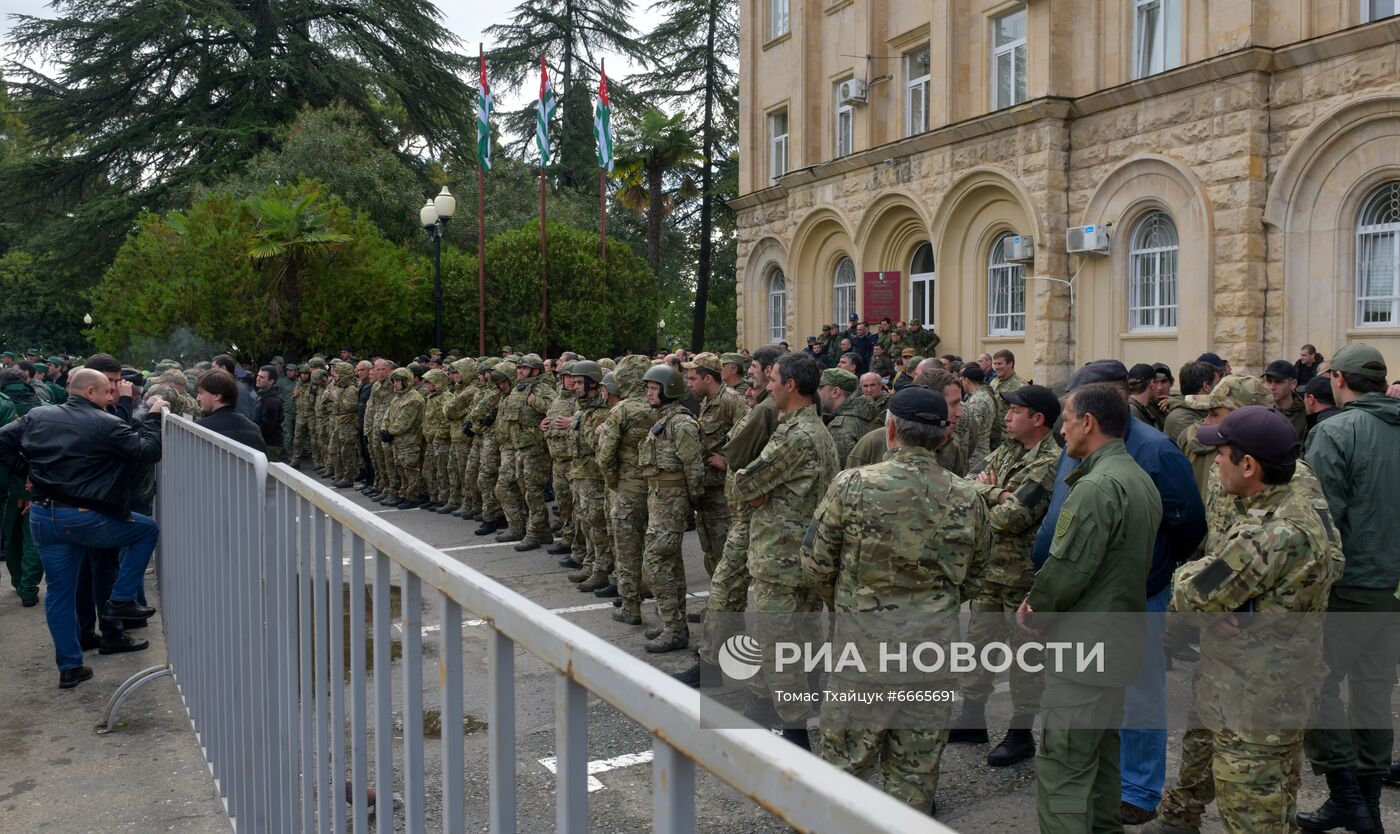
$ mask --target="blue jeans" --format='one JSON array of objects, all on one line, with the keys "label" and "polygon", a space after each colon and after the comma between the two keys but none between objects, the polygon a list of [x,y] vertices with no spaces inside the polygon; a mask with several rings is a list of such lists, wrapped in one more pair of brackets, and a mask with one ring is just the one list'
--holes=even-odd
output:
[{"label": "blue jeans", "polygon": [[78,583],[79,566],[93,555],[90,551],[120,548],[120,563],[110,596],[112,602],[131,602],[140,591],[144,572],[158,540],[159,527],[150,517],[138,514],[125,521],[93,511],[58,505],[46,507],[36,503],[30,509],[31,535],[44,563],[47,587],[45,598],[46,618],[55,647],[56,662],[60,670],[76,668],[83,664],[75,597]]},{"label": "blue jeans", "polygon": [[1124,727],[1120,732],[1121,800],[1141,808],[1154,811],[1160,801],[1166,773],[1167,730],[1166,719],[1165,659],[1162,644],[1165,622],[1165,613],[1172,591],[1169,586],[1147,600],[1147,634],[1142,665],[1138,679],[1125,690]]}]

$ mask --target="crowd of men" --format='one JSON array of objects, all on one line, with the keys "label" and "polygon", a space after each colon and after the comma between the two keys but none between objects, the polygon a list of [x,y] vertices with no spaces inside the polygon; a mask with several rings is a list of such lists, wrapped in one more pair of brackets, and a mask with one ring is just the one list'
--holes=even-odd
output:
[{"label": "crowd of men", "polygon": [[[1007,349],[964,363],[918,322],[868,325],[853,318],[850,328],[827,327],[800,352],[779,344],[749,351],[588,359],[568,351],[553,359],[503,348],[499,357],[433,349],[402,366],[380,355],[357,361],[351,348],[291,365],[276,357],[254,374],[224,355],[187,370],[165,361],[146,374],[118,367],[116,378],[145,387],[129,395],[202,420],[202,424],[397,509],[437,512],[479,522],[474,534],[557,556],[580,592],[614,600],[616,621],[640,628],[646,652],[698,651],[697,663],[676,676],[698,687],[718,665],[718,622],[747,609],[771,619],[816,612],[971,611],[966,638],[977,643],[1054,635],[1053,614],[1200,612],[1225,616],[1224,625],[1181,634],[1151,616],[1113,639],[1151,650],[1096,681],[1012,669],[1010,728],[986,756],[998,768],[1035,757],[1041,831],[1196,831],[1211,800],[1228,831],[1381,831],[1381,781],[1394,778],[1390,701],[1400,647],[1400,517],[1383,503],[1400,489],[1400,391],[1374,347],[1349,343],[1327,361],[1310,345],[1250,376],[1211,352],[1180,368],[1097,359],[1078,369],[1061,392],[1023,380]],[[995,677],[982,671],[964,682],[962,707],[919,729],[852,729],[819,714],[820,733],[809,739],[805,702],[763,700],[749,715],[854,774],[882,771],[887,792],[933,814],[940,759],[947,743],[989,744],[986,712]],[[1321,718],[1311,731],[1225,726],[1187,731],[1177,783],[1166,792],[1166,666],[1198,660],[1193,711],[1208,714],[1221,694],[1201,668],[1222,663],[1246,676],[1326,664],[1319,691],[1288,691]],[[1240,656],[1245,612],[1366,613],[1350,631],[1311,643],[1279,641]],[[66,363],[37,365],[27,354],[17,371],[0,370],[0,392],[18,415],[61,396]],[[37,566],[7,505],[4,550],[24,604],[37,597]],[[712,586],[705,611],[688,611],[681,540],[695,528]],[[1329,799],[1312,814],[1294,808],[1303,755],[1328,782]],[[765,670],[767,689],[801,689],[807,681]],[[17,472],[7,434],[0,429],[0,464]],[[646,598],[656,599],[657,622],[642,618]]]}]

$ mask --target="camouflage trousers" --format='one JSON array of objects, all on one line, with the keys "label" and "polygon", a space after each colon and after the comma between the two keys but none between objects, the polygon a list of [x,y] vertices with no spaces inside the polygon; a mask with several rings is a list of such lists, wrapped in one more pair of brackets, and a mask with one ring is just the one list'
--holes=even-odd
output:
[{"label": "camouflage trousers", "polygon": [[[987,583],[969,605],[971,614],[965,640],[979,646],[1007,641],[1015,650],[1023,644],[1027,638],[1014,626],[1014,614],[1030,587],[1017,587]],[[1028,716],[1039,711],[1040,696],[1044,686],[1044,676],[1021,669],[1021,664],[1012,664],[1010,671],[1010,689],[1014,713]],[[994,690],[995,675],[979,663],[975,670],[963,676],[962,695],[971,701],[986,702]]]},{"label": "camouflage trousers", "polygon": [[526,539],[547,543],[552,542],[545,491],[550,473],[549,459],[543,446],[527,446],[511,450],[502,450],[500,478],[496,481],[496,494],[512,530],[523,530]]},{"label": "camouflage trousers", "polygon": [[364,438],[373,471],[373,486],[382,492],[386,492],[392,470],[386,461],[387,446],[381,442],[378,436],[378,430],[374,429],[365,433]]},{"label": "camouflage trousers", "polygon": [[500,467],[500,451],[495,439],[487,435],[480,440],[478,457],[477,483],[483,520],[493,520],[501,517],[501,508],[495,494],[494,487],[498,479]]},{"label": "camouflage trousers", "polygon": [[[813,587],[806,584],[794,586],[781,585],[754,578],[752,582],[754,597],[753,611],[759,615],[756,619],[755,637],[764,649],[763,673],[752,679],[751,690],[758,698],[771,698],[776,691],[799,693],[808,691],[807,677],[800,664],[791,664],[780,672],[776,670],[774,643],[780,640],[790,640],[802,631],[794,615],[822,611],[821,599]],[[797,726],[804,722],[810,710],[810,705],[799,700],[774,700],[777,712],[786,725]]]},{"label": "camouflage trousers", "polygon": [[1199,827],[1205,806],[1214,800],[1224,829],[1231,834],[1270,834],[1299,831],[1295,821],[1297,792],[1300,784],[1303,731],[1215,731],[1195,727],[1185,733],[1182,743],[1182,756],[1177,783],[1164,792],[1159,811],[1164,822],[1174,826],[1188,828]]},{"label": "camouflage trousers", "polygon": [[311,419],[308,415],[298,412],[296,416],[293,440],[290,451],[291,458],[294,463],[299,462],[304,457],[313,458],[311,430]]},{"label": "camouflage trousers", "polygon": [[447,485],[447,466],[450,453],[450,441],[445,438],[435,438],[424,442],[424,473],[425,489],[428,500],[441,504],[446,497]]},{"label": "camouflage trousers", "polygon": [[411,501],[423,500],[422,468],[423,454],[421,436],[396,438],[392,443],[391,450],[394,464],[398,472],[401,498]]},{"label": "camouflage trousers", "polygon": [[[585,567],[596,573],[610,574],[614,567],[614,555],[608,525],[608,511],[606,490],[602,479],[576,479],[572,483],[576,503],[573,509],[574,525],[574,548],[576,553],[581,542],[586,544],[585,559],[581,560]],[[556,497],[559,492],[556,482]]]},{"label": "camouflage trousers", "polygon": [[707,575],[713,576],[725,546],[731,521],[731,515],[723,484],[707,486],[695,506],[696,526],[703,554],[704,564]]},{"label": "camouflage trousers", "polygon": [[669,632],[688,638],[688,627],[686,617],[686,578],[682,555],[682,541],[691,512],[691,505],[686,484],[648,480],[647,523],[643,553],[643,573],[657,601],[657,609],[663,625]]},{"label": "camouflage trousers", "polygon": [[446,475],[447,479],[447,485],[445,493],[445,504],[455,509],[463,506],[463,491],[466,463],[471,447],[471,440],[463,435],[457,430],[449,444]]},{"label": "camouflage trousers", "polygon": [[297,421],[297,414],[295,410],[284,408],[283,426],[284,444],[284,449],[289,458],[295,446],[295,442]]},{"label": "camouflage trousers", "polygon": [[642,596],[642,557],[648,524],[648,498],[644,486],[633,481],[620,482],[619,489],[614,491],[610,514],[610,522],[619,594],[623,601],[622,608],[628,613],[639,614]]},{"label": "camouflage trousers", "polygon": [[576,525],[575,520],[576,506],[576,497],[574,493],[574,482],[568,477],[573,462],[568,459],[552,460],[552,479],[557,511],[560,522],[560,541],[573,548],[576,540]]},{"label": "camouflage trousers", "polygon": [[[833,718],[834,704],[825,703],[822,710],[819,754],[825,761],[867,781],[878,765],[882,773],[885,793],[925,813],[929,811],[936,796],[941,760],[947,741],[949,704],[943,704],[944,721],[933,729],[861,729],[847,725],[845,721]],[[841,705],[841,711],[850,711],[850,705]]]},{"label": "camouflage trousers", "polygon": [[359,470],[359,435],[358,428],[353,420],[341,420],[333,423],[330,442],[332,450],[332,468],[337,481],[353,481]]},{"label": "camouflage trousers", "polygon": [[480,458],[483,441],[477,437],[469,440],[467,455],[465,459],[461,475],[462,481],[462,493],[461,508],[471,514],[479,514],[482,503],[482,498],[478,482]]},{"label": "camouflage trousers", "polygon": [[702,637],[698,651],[701,658],[711,664],[717,664],[717,654],[721,638],[721,614],[742,612],[746,609],[751,577],[748,568],[749,525],[753,510],[746,504],[741,504],[734,511],[720,559],[712,574],[710,594],[707,600],[707,615],[702,626]]}]

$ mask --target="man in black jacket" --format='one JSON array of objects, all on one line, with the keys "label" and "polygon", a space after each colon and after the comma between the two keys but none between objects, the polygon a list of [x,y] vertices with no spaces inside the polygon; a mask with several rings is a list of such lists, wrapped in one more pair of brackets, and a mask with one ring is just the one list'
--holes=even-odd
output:
[{"label": "man in black jacket", "polygon": [[284,461],[283,404],[278,382],[277,371],[273,365],[265,365],[259,369],[256,379],[256,397],[253,420],[259,428],[270,460],[277,461]]},{"label": "man in black jacket", "polygon": [[0,429],[0,465],[32,484],[31,531],[42,558],[47,581],[45,608],[60,673],[60,688],[71,688],[92,676],[92,670],[83,665],[75,601],[78,568],[92,549],[121,548],[120,567],[102,617],[114,620],[145,620],[155,611],[136,602],[143,575],[158,538],[158,526],[150,517],[130,512],[131,485],[142,465],[156,463],[161,455],[160,416],[168,404],[154,397],[149,413],[137,428],[105,410],[113,398],[113,384],[102,372],[82,368],[70,375],[68,400],[62,405],[37,409]]},{"label": "man in black jacket", "polygon": [[236,410],[240,394],[240,387],[231,374],[218,368],[202,373],[196,384],[196,399],[204,416],[199,425],[266,454],[267,449],[262,432],[254,422]]}]

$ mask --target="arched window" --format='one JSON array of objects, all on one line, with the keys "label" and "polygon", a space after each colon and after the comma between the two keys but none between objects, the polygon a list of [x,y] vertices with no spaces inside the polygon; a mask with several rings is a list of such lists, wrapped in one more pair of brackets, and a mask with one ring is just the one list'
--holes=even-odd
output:
[{"label": "arched window", "polygon": [[843,327],[847,325],[850,315],[856,312],[855,266],[851,258],[845,256],[836,266],[833,283],[834,299],[834,313],[835,321]]},{"label": "arched window", "polygon": [[991,249],[988,261],[988,332],[990,336],[1011,335],[1023,335],[1025,331],[1025,281],[1023,265],[1010,263],[1006,260],[1005,248],[1012,235],[1009,231],[997,237]]},{"label": "arched window", "polygon": [[1394,326],[1400,323],[1400,181],[1392,181],[1381,186],[1372,193],[1364,203],[1357,222],[1356,259],[1356,326]]},{"label": "arched window", "polygon": [[1160,211],[1153,211],[1144,216],[1135,226],[1130,238],[1129,259],[1128,313],[1129,329],[1133,331],[1168,330],[1177,328],[1177,303],[1179,239],[1175,225],[1168,215]]},{"label": "arched window", "polygon": [[774,267],[769,274],[768,289],[768,309],[769,343],[775,344],[786,339],[786,289],[785,276],[780,268]]},{"label": "arched window", "polygon": [[935,298],[934,294],[936,275],[933,251],[930,243],[924,242],[915,251],[909,268],[910,278],[910,319],[919,321],[926,330],[935,325]]}]

